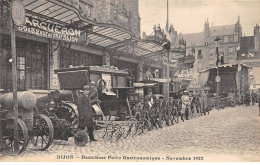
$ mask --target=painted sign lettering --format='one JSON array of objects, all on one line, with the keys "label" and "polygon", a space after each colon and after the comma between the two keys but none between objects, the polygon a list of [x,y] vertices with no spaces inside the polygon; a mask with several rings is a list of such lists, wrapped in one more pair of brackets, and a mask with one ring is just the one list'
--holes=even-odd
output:
[{"label": "painted sign lettering", "polygon": [[81,36],[81,31],[77,29],[69,27],[60,26],[60,25],[53,24],[28,17],[26,17],[25,20],[25,25],[19,27],[19,30],[24,32],[29,33],[40,36],[50,38],[68,41],[71,42],[77,42],[79,37]]}]

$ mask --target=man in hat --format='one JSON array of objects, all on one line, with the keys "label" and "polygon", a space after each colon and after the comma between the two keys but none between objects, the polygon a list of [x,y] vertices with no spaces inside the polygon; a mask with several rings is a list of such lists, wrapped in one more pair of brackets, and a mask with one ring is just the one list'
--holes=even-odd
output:
[{"label": "man in hat", "polygon": [[153,95],[152,90],[153,89],[149,88],[148,87],[147,94],[144,99],[144,101],[150,105],[151,108],[153,104],[155,99],[157,98]]},{"label": "man in hat", "polygon": [[98,100],[98,91],[96,85],[94,81],[91,81],[89,85],[90,87],[90,92],[89,90],[90,94],[89,95],[91,103],[92,104],[96,103]]},{"label": "man in hat", "polygon": [[89,85],[85,85],[84,88],[83,92],[79,95],[77,106],[78,106],[79,118],[79,123],[78,128],[83,130],[87,127],[90,140],[91,141],[96,141],[94,138],[93,132],[94,128],[94,124],[92,110],[90,98],[90,87]]},{"label": "man in hat", "polygon": [[191,101],[188,93],[186,89],[183,93],[183,94],[181,98],[182,103],[181,116],[182,121],[184,121],[183,119],[183,115],[187,116],[186,117],[186,120],[189,120],[188,117],[190,109]]}]

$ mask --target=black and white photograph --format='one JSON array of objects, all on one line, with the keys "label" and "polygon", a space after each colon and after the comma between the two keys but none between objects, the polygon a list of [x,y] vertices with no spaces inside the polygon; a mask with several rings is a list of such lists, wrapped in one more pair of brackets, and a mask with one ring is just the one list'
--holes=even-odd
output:
[{"label": "black and white photograph", "polygon": [[260,162],[260,0],[0,0],[0,163],[9,162],[175,162],[197,163],[204,162]]}]

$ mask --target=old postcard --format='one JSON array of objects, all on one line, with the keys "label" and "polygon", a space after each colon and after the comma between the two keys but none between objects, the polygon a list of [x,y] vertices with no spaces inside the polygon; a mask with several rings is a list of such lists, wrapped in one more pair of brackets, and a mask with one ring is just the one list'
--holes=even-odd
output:
[{"label": "old postcard", "polygon": [[0,0],[0,162],[203,162],[260,162],[260,26],[260,1],[255,0],[92,0]]}]

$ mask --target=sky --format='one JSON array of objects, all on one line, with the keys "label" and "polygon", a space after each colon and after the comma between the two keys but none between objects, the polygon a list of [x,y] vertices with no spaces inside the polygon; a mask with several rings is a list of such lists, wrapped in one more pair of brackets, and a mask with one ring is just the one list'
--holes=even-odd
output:
[{"label": "sky", "polygon": [[[179,33],[187,34],[188,33],[196,33],[204,31],[204,23],[207,18],[210,24],[210,28],[212,25],[216,26],[236,24],[239,15],[242,28],[243,35],[249,36],[253,36],[253,31],[256,24],[260,25],[260,0],[169,0],[169,23],[172,23],[175,29]],[[152,32],[155,24],[160,24],[160,27],[165,29],[167,16],[167,0],[139,0],[139,12],[141,19],[141,33],[144,31],[149,36]]]}]

